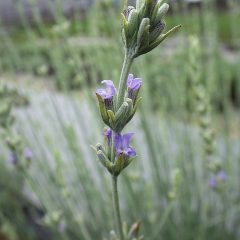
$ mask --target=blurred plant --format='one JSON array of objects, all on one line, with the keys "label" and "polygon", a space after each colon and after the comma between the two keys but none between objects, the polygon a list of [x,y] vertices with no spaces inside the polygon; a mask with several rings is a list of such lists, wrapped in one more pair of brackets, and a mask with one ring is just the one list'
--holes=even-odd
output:
[{"label": "blurred plant", "polygon": [[14,89],[11,89],[1,82],[0,85],[0,131],[1,139],[5,142],[5,146],[1,146],[1,150],[7,148],[9,153],[6,162],[9,168],[9,170],[2,161],[2,157],[0,160],[0,170],[1,168],[0,180],[0,231],[10,239],[18,239],[23,237],[25,239],[32,239],[35,235],[33,228],[29,226],[28,231],[24,227],[29,224],[29,220],[32,216],[28,215],[27,211],[38,211],[37,207],[24,195],[23,191],[25,184],[27,170],[33,157],[33,153],[31,149],[27,147],[25,147],[24,142],[19,134],[13,129],[14,117],[12,114],[12,109],[14,105],[27,104],[28,100]]},{"label": "blurred plant", "polygon": [[[16,240],[18,239],[16,231],[9,220],[0,213],[0,235],[0,239],[2,239],[2,235],[1,234],[4,234],[4,236],[7,236],[9,240]],[[2,223],[4,224],[1,224]]]},{"label": "blurred plant", "polygon": [[125,52],[125,56],[119,83],[118,92],[111,80],[104,80],[105,88],[101,89],[97,89],[96,93],[103,122],[110,127],[104,133],[106,142],[105,147],[98,143],[96,147],[97,155],[99,160],[112,176],[113,196],[113,203],[118,236],[112,231],[112,239],[118,239],[122,240],[127,239],[143,239],[143,237],[138,235],[139,229],[139,223],[134,224],[128,234],[123,228],[120,211],[118,191],[118,177],[123,170],[131,163],[136,156],[136,151],[129,145],[134,133],[121,134],[122,131],[135,114],[140,98],[138,94],[143,81],[139,78],[135,78],[133,74],[129,74],[131,66],[135,58],[149,52],[159,45],[167,36],[178,29],[180,25],[172,29],[165,34],[163,32],[165,25],[163,18],[168,11],[169,5],[165,3],[161,5],[161,1],[149,0],[138,0],[136,4],[136,8],[129,6],[125,9],[122,15],[122,36]]},{"label": "blurred plant", "polygon": [[198,118],[198,121],[204,146],[204,150],[205,156],[207,160],[207,166],[212,174],[208,182],[209,187],[215,190],[221,190],[225,184],[227,176],[222,167],[221,163],[215,155],[216,147],[214,131],[212,127],[211,113],[211,109],[209,97],[203,84],[201,81],[201,71],[199,67],[199,62],[201,51],[199,41],[197,37],[193,36],[189,40],[190,44],[189,55],[189,60],[190,64],[189,71],[190,78],[192,82],[194,102],[194,108]]},{"label": "blurred plant", "polygon": [[1,83],[0,88],[0,128],[0,133],[5,141],[10,152],[8,158],[8,162],[16,167],[21,170],[25,170],[28,166],[30,162],[32,159],[32,153],[31,149],[27,148],[25,148],[20,136],[12,130],[12,126],[14,122],[14,118],[12,114],[11,115],[11,110],[14,103],[14,99],[15,98],[11,97],[15,95],[11,93],[16,93],[16,92],[10,89],[5,85]]}]

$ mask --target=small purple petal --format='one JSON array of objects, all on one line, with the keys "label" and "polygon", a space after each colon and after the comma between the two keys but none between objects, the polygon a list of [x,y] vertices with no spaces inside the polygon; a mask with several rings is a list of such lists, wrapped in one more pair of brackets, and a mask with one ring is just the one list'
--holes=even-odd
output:
[{"label": "small purple petal", "polygon": [[133,74],[129,74],[128,77],[127,84],[130,85],[131,85],[131,84],[134,79],[134,75]]},{"label": "small purple petal", "polygon": [[128,148],[128,153],[127,153],[129,157],[135,157],[136,155],[136,151],[131,147]]},{"label": "small purple petal", "polygon": [[115,88],[114,84],[112,80],[103,80],[101,83],[106,85],[107,89],[108,87],[111,88],[115,89]]},{"label": "small purple petal", "polygon": [[65,221],[61,221],[58,226],[58,228],[61,234],[62,233],[65,231],[66,228],[66,225]]},{"label": "small purple petal", "polygon": [[122,135],[122,146],[124,149],[128,148],[133,135],[135,134],[133,133],[129,133]]},{"label": "small purple petal", "polygon": [[118,155],[122,154],[126,156],[127,157],[132,157],[136,156],[136,153],[134,149],[130,146],[130,142],[132,138],[133,134],[134,133],[128,133],[123,135],[119,134],[116,134],[115,137],[115,144],[116,154]]},{"label": "small purple petal", "polygon": [[226,181],[227,175],[226,177],[226,173],[222,170],[219,172],[218,172],[217,176],[219,180],[224,181],[222,182]]},{"label": "small purple petal", "polygon": [[97,88],[96,93],[103,97],[104,95],[105,97],[106,91],[105,89],[104,89],[98,89]]},{"label": "small purple petal", "polygon": [[127,82],[128,89],[131,91],[137,91],[141,86],[142,82],[140,78],[134,78],[133,74],[129,74]]},{"label": "small purple petal", "polygon": [[215,176],[211,176],[208,182],[209,187],[214,188],[218,187],[217,186],[217,181]]},{"label": "small purple petal", "polygon": [[110,80],[104,80],[100,83],[105,84],[106,88],[105,86],[105,89],[97,89],[96,92],[98,94],[104,99],[108,99],[112,98],[115,94],[116,93],[116,89],[112,81]]},{"label": "small purple petal", "polygon": [[122,143],[121,145],[122,139],[122,138],[121,134],[117,133],[114,138],[114,143],[116,150],[121,149]]},{"label": "small purple petal", "polygon": [[28,160],[32,160],[33,156],[33,153],[31,149],[29,148],[25,148],[24,151],[24,157]]},{"label": "small purple petal", "polygon": [[109,128],[105,130],[104,134],[107,140],[108,145],[110,145],[110,144],[112,137],[112,130]]}]

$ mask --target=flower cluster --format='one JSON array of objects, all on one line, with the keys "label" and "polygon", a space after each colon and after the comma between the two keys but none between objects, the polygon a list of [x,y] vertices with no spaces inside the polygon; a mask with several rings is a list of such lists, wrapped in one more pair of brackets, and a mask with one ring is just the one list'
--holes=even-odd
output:
[{"label": "flower cluster", "polygon": [[136,78],[130,73],[127,80],[126,95],[125,100],[122,104],[118,110],[116,107],[116,88],[111,80],[106,80],[102,81],[102,84],[105,84],[105,88],[96,90],[96,94],[98,99],[100,111],[103,120],[105,124],[109,126],[110,128],[116,132],[121,132],[122,130],[135,114],[139,100],[138,95],[141,85],[141,78]]},{"label": "flower cluster", "polygon": [[125,47],[128,51],[129,55],[134,58],[146,53],[157,47],[165,38],[178,29],[180,25],[173,28],[169,31],[163,35],[163,31],[165,27],[165,23],[163,18],[169,10],[169,5],[165,3],[161,4],[162,0],[137,0],[135,9],[133,6],[128,6],[124,11],[122,15],[122,25],[123,27],[122,32],[122,36]]},{"label": "flower cluster", "polygon": [[208,181],[208,183],[209,187],[210,187],[215,190],[217,190],[222,187],[225,182],[226,182],[227,178],[227,177],[226,173],[222,170],[221,170],[216,173],[217,174],[212,175]]},{"label": "flower cluster", "polygon": [[105,124],[110,127],[104,132],[106,143],[104,148],[101,144],[97,144],[97,156],[100,161],[108,170],[113,176],[118,176],[120,172],[130,164],[136,155],[135,151],[130,145],[133,133],[121,134],[121,131],[132,118],[136,111],[138,103],[140,99],[138,95],[142,82],[140,78],[134,78],[133,74],[129,74],[127,81],[127,85],[125,91],[125,99],[123,103],[118,110],[116,107],[116,96],[117,92],[115,86],[111,80],[105,80],[101,82],[105,84],[105,88],[101,88],[96,90],[96,94],[98,99],[100,111],[103,120]]},{"label": "flower cluster", "polygon": [[[135,151],[130,145],[133,135],[133,133],[125,133],[127,134],[115,133],[115,135],[111,129],[106,129],[104,134],[106,139],[107,144],[106,145],[104,149],[101,144],[97,144],[97,154],[98,158],[103,165],[113,176],[118,176],[122,170],[126,168],[132,161],[136,155]],[[111,156],[113,155],[114,157]]]},{"label": "flower cluster", "polygon": [[220,190],[226,181],[227,178],[222,166],[221,162],[219,161],[219,157],[215,157],[216,149],[216,144],[214,131],[212,127],[211,111],[210,100],[206,90],[201,80],[200,74],[201,70],[198,62],[201,57],[201,55],[199,39],[193,36],[188,40],[190,40],[189,51],[189,77],[192,82],[192,94],[194,102],[193,109],[196,114],[198,118],[198,122],[202,139],[204,151],[205,156],[207,161],[207,167],[211,175],[208,181],[208,186],[215,190]]},{"label": "flower cluster", "polygon": [[7,159],[8,163],[14,166],[20,166],[18,165],[23,164],[21,160],[20,162],[20,159],[23,158],[26,160],[26,164],[27,163],[31,161],[33,157],[33,153],[31,149],[27,147],[21,152],[20,153],[20,154],[15,151],[11,151],[10,154],[9,154]]}]

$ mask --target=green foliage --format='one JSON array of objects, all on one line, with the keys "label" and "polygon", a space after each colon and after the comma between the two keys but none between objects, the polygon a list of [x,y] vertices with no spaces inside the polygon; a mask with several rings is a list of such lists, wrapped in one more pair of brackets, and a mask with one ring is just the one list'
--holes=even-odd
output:
[{"label": "green foliage", "polygon": [[[51,26],[40,18],[35,26],[24,23],[22,30],[25,40],[19,40],[15,33],[10,34],[3,28],[3,33],[0,51],[2,57],[0,65],[3,71],[14,71],[29,72],[36,75],[50,78],[60,90],[80,89],[86,86],[94,86],[103,78],[113,79],[119,76],[119,66],[122,60],[122,54],[120,50],[119,31],[120,33],[119,9],[113,8],[111,4],[100,1],[87,13],[85,19],[78,19],[82,16],[77,16],[69,21],[60,15],[56,15],[55,24]],[[212,103],[222,111],[227,101],[239,106],[239,79],[239,58],[237,52],[230,50],[238,47],[239,32],[237,24],[239,17],[237,11],[239,7],[236,3],[228,11],[217,13],[210,3],[206,3],[201,10],[190,11],[186,8],[183,13],[173,8],[173,13],[167,17],[168,29],[181,22],[183,27],[180,34],[169,43],[164,45],[165,52],[162,47],[143,59],[140,73],[148,78],[149,90],[152,96],[153,109],[163,108],[172,111],[182,111],[188,103],[186,92],[189,84],[186,72],[186,62],[181,60],[186,58],[187,36],[194,34],[200,37],[203,52],[201,64],[204,71],[203,78],[210,93]],[[175,98],[175,93],[181,96],[181,100]],[[34,17],[38,19],[37,8]],[[27,20],[22,15],[23,23]],[[159,58],[160,53],[165,58]],[[220,86],[224,86],[220,92]]]}]

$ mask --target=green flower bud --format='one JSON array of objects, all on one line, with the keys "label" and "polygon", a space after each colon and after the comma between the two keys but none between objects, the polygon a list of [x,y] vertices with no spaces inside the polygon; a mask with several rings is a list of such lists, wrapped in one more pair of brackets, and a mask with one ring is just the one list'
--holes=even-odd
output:
[{"label": "green flower bud", "polygon": [[116,121],[118,122],[119,121],[124,117],[125,117],[126,114],[128,109],[128,103],[126,102],[124,102],[118,110],[116,114]]},{"label": "green flower bud", "polygon": [[165,27],[165,22],[164,24],[163,18],[166,14],[169,8],[169,5],[165,3],[161,5],[161,1],[151,0],[138,0],[136,3],[136,10],[132,6],[127,8],[122,15],[122,37],[127,53],[131,58],[135,58],[150,51],[156,47],[166,38],[172,33],[176,31],[180,26],[176,26],[165,34],[162,33]]},{"label": "green flower bud", "polygon": [[103,152],[104,151],[99,150],[98,152],[97,150],[97,156],[102,165],[112,174],[113,172],[113,164]]},{"label": "green flower bud", "polygon": [[169,9],[169,5],[165,3],[158,9],[157,15],[156,13],[155,23],[157,23],[161,21],[164,16],[165,16]]},{"label": "green flower bud", "polygon": [[139,10],[140,10],[143,5],[145,1],[146,0],[137,0],[136,3],[136,9]]},{"label": "green flower bud", "polygon": [[149,45],[149,32],[150,24],[150,20],[149,18],[145,18],[143,19],[142,20],[138,31],[137,40],[137,49],[139,49],[143,48],[147,45]]},{"label": "green flower bud", "polygon": [[103,99],[102,98],[97,92],[96,95],[98,100],[100,112],[103,120],[105,124],[109,125],[107,110]]},{"label": "green flower bud", "polygon": [[136,9],[134,9],[130,12],[129,16],[128,25],[128,32],[131,33],[137,32],[137,28],[139,23],[139,17],[138,13]]}]

